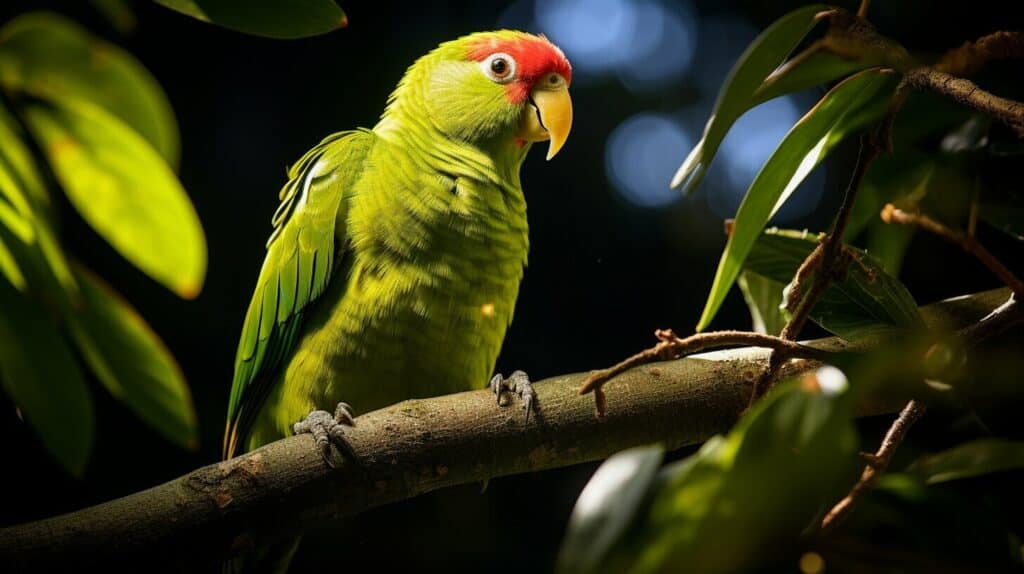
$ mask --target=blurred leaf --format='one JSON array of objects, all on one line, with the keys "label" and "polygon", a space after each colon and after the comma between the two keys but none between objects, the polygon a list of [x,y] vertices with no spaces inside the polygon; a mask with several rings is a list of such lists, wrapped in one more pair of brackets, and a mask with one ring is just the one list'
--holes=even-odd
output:
[{"label": "blurred leaf", "polygon": [[299,38],[323,34],[347,26],[347,19],[344,13],[333,0],[265,0],[240,4],[234,0],[154,0],[159,4],[197,19],[249,34],[281,39]]},{"label": "blurred leaf", "polygon": [[805,529],[851,484],[856,475],[858,438],[851,420],[851,404],[842,391],[824,392],[817,387],[791,380],[777,388],[748,412],[724,440],[710,441],[694,457],[667,467],[646,514],[623,541],[606,571],[615,571],[625,561],[633,572],[689,571],[694,572],[736,572],[767,562],[792,548]]},{"label": "blurred leaf", "polygon": [[796,92],[827,83],[873,66],[881,65],[883,63],[860,60],[850,60],[825,51],[816,51],[803,60],[791,59],[769,75],[755,92],[749,107],[753,107],[763,102],[785,94]]},{"label": "blurred leaf", "polygon": [[87,30],[59,15],[47,13],[31,13],[14,19],[0,30],[0,84],[8,90],[25,92],[53,101],[84,100],[101,107],[123,121],[141,135],[173,166],[177,165],[180,151],[178,129],[172,108],[158,83],[146,69],[129,53],[90,34]]},{"label": "blurred leaf", "polygon": [[593,475],[580,495],[570,517],[566,535],[559,553],[557,571],[562,572],[585,572],[597,570],[612,545],[621,537],[635,518],[655,478],[665,450],[659,446],[648,446],[628,449],[615,454],[603,463]]},{"label": "blurred leaf", "polygon": [[70,332],[83,357],[97,377],[112,394],[168,439],[181,446],[192,449],[198,445],[198,427],[189,391],[179,367],[163,343],[134,309],[110,287],[82,266],[75,266],[75,272],[82,291],[82,304],[69,319]]},{"label": "blurred leaf", "polygon": [[40,290],[53,289],[74,293],[77,287],[46,215],[49,202],[34,163],[20,136],[20,131],[4,109],[0,106],[0,240],[4,241],[7,261],[4,273],[17,288],[24,289],[32,282]]},{"label": "blurred leaf", "polygon": [[49,451],[69,472],[79,476],[83,472],[92,446],[94,425],[91,398],[73,355],[48,314],[38,303],[25,297],[0,278],[0,357],[0,383]]},{"label": "blurred leaf", "polygon": [[103,15],[108,22],[121,34],[126,34],[135,30],[137,23],[135,13],[129,0],[89,0],[94,8]]},{"label": "blurred leaf", "polygon": [[738,284],[750,311],[754,332],[775,335],[780,334],[787,321],[782,309],[784,287],[781,283],[771,280],[753,272],[745,270],[739,274]]},{"label": "blurred leaf", "polygon": [[1016,469],[1024,469],[1024,443],[992,438],[978,440],[957,446],[945,451],[921,457],[908,467],[907,472],[920,476],[928,485],[975,477],[997,472]]},{"label": "blurred leaf", "polygon": [[89,103],[65,99],[53,106],[34,104],[26,105],[25,118],[51,163],[57,177],[72,203],[88,223],[126,258],[153,278],[183,297],[194,298],[201,288],[206,270],[206,245],[199,219],[186,194],[172,171],[160,157],[142,138],[106,111]]},{"label": "blurred leaf", "polygon": [[[0,236],[0,272],[11,285],[19,291],[24,291],[26,288],[26,282],[23,274],[14,256],[5,244],[2,233]],[[4,206],[0,204],[0,226],[4,226],[3,217]]]},{"label": "blurred leaf", "polygon": [[829,8],[824,5],[816,4],[802,7],[782,16],[760,34],[747,48],[734,65],[720,91],[712,114],[705,127],[703,137],[691,151],[672,179],[670,186],[674,188],[684,184],[684,193],[690,193],[699,185],[718,148],[732,124],[753,104],[756,92],[763,82],[788,56],[817,23],[816,15]]},{"label": "blurred leaf", "polygon": [[771,217],[816,165],[821,162],[840,141],[867,123],[882,116],[886,108],[889,94],[896,84],[894,76],[877,69],[862,72],[843,81],[826,94],[788,133],[754,179],[738,209],[733,228],[720,261],[708,299],[696,329],[700,331],[707,328],[739,273],[750,249]]},{"label": "blurred leaf", "polygon": [[987,146],[989,130],[992,122],[990,118],[981,114],[973,114],[957,128],[949,133],[942,139],[940,147],[943,152],[950,153],[962,153],[976,151]]},{"label": "blurred leaf", "polygon": [[23,140],[26,135],[16,121],[4,106],[0,105],[0,168],[5,169],[3,187],[0,192],[4,193],[20,212],[24,214],[30,210],[29,203],[33,202],[42,209],[49,208],[50,200],[41,177],[30,152]]},{"label": "blurred leaf", "polygon": [[[924,329],[924,324],[915,301],[907,289],[896,279],[884,272],[873,258],[859,250],[854,250],[860,261],[850,261],[845,279],[828,286],[810,313],[811,319],[829,331],[848,340],[855,340],[881,333],[905,329]],[[746,261],[745,268],[781,284],[788,284],[799,266],[818,243],[817,237],[805,233],[781,230],[770,230],[761,234]]]}]

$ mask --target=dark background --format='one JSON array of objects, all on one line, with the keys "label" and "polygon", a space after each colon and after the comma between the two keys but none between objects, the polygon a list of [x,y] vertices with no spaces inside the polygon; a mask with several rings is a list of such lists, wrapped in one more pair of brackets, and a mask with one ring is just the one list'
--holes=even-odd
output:
[{"label": "dark background", "polygon": [[[218,459],[235,347],[286,167],[329,132],[374,124],[388,95],[408,65],[439,42],[502,24],[529,27],[532,2],[519,2],[510,12],[502,2],[343,2],[350,28],[307,40],[279,41],[247,36],[186,18],[148,2],[136,2],[138,28],[126,36],[115,31],[85,2],[13,2],[3,2],[0,19],[41,7],[60,11],[134,54],[159,79],[175,110],[182,135],[181,178],[203,222],[209,245],[209,270],[204,291],[195,301],[182,301],[136,271],[90,230],[67,205],[62,211],[65,245],[126,295],[166,341],[188,377],[200,421],[202,443],[199,452],[184,452],[167,443],[96,386],[98,432],[91,462],[82,480],[67,477],[46,455],[6,398],[0,398],[0,426],[7,437],[0,524],[9,524],[68,511],[151,486]],[[531,255],[514,320],[496,369],[501,373],[524,368],[534,379],[602,367],[651,344],[653,328],[670,326],[687,333],[697,321],[725,240],[721,225],[745,187],[732,186],[720,165],[694,197],[674,199],[662,207],[641,207],[626,200],[609,180],[604,169],[608,137],[623,121],[640,112],[670,116],[695,142],[722,78],[750,38],[715,33],[701,37],[705,22],[732,22],[737,30],[758,31],[799,2],[736,2],[679,3],[695,23],[694,63],[685,74],[639,90],[612,74],[589,73],[579,65],[572,90],[576,121],[567,146],[550,164],[535,150],[522,168],[531,224]],[[373,511],[310,535],[296,563],[327,559],[340,568],[356,568],[371,556],[375,567],[441,567],[457,570],[532,571],[550,567],[572,504],[595,465],[493,480],[484,495],[477,485],[454,488]],[[870,14],[879,29],[915,50],[940,51],[996,29],[1017,27],[1000,3],[879,2]],[[928,237],[915,238],[902,277],[921,303],[996,286],[998,282],[966,256]],[[855,148],[846,144],[798,196],[802,212],[779,224],[823,230],[838,204]],[[749,315],[735,290],[714,322],[717,327],[749,328]],[[791,100],[802,114],[820,92]],[[671,149],[675,167],[689,149]],[[1001,238],[982,237],[1004,250]]]}]

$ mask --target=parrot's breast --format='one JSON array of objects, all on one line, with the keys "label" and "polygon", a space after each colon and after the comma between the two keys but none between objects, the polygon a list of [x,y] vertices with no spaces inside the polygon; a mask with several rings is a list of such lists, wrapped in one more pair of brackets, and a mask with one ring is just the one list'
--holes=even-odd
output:
[{"label": "parrot's breast", "polygon": [[359,414],[400,401],[484,387],[488,382],[513,312],[528,250],[526,206],[518,181],[503,184],[423,167],[380,144],[374,148],[373,166],[356,186],[346,214],[349,242],[337,274],[307,323],[263,416],[254,431],[254,441],[261,432],[288,434],[291,426],[314,408],[332,411],[337,401],[349,402]]}]

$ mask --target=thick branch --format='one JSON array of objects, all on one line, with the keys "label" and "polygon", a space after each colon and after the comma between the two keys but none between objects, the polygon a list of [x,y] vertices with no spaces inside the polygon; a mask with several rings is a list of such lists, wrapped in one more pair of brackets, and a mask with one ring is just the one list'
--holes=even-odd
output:
[{"label": "thick branch", "polygon": [[[576,392],[585,374],[556,377],[537,383],[538,415],[525,424],[520,409],[497,409],[490,391],[476,391],[402,403],[361,416],[348,436],[357,461],[345,461],[334,471],[326,467],[307,435],[286,438],[230,461],[211,465],[154,488],[74,513],[0,530],[0,571],[34,571],[99,564],[148,569],[194,567],[267,542],[314,521],[351,514],[444,487],[597,460],[629,446],[660,441],[670,449],[700,442],[729,428],[746,406],[752,382],[768,361],[766,350],[744,348],[717,352],[628,371],[606,393],[615,406],[603,420],[595,418],[590,401]],[[924,307],[926,321],[955,329],[975,322],[1008,299],[1008,290],[997,290]],[[830,352],[842,348],[843,342],[832,337],[807,344]],[[893,412],[899,404],[863,405],[864,414]],[[813,360],[791,370],[813,368]]]},{"label": "thick branch", "polygon": [[1020,135],[1024,136],[1024,103],[1019,102],[995,95],[982,89],[969,80],[961,78],[927,67],[922,67],[907,71],[905,78],[909,84],[918,89],[927,89],[944,95],[963,105],[985,113],[999,120],[1015,130]]}]

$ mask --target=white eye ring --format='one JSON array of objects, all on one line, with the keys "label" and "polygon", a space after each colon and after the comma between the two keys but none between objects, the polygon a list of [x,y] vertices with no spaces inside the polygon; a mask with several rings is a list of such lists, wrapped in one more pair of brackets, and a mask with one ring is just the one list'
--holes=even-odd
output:
[{"label": "white eye ring", "polygon": [[515,59],[507,53],[496,53],[489,56],[481,62],[481,68],[484,74],[491,80],[500,84],[505,84],[510,82],[516,78],[517,66]]}]

